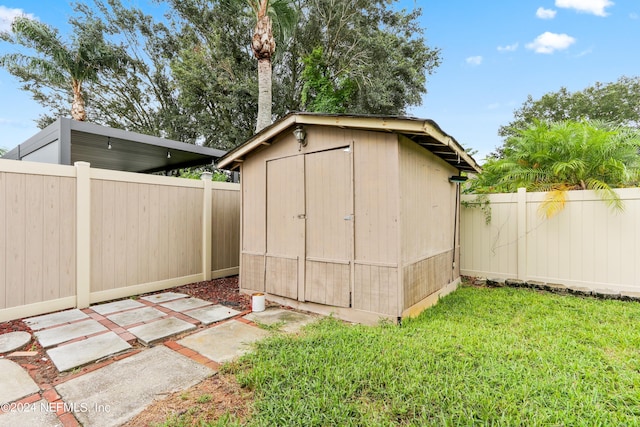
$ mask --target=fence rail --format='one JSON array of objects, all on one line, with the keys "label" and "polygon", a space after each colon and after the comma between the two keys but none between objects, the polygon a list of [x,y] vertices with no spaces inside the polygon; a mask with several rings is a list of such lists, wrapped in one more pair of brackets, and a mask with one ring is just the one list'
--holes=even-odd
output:
[{"label": "fence rail", "polygon": [[237,274],[239,265],[240,201],[240,185],[93,169],[88,163],[78,162],[74,167],[0,159],[0,322],[74,307],[83,308],[92,303],[130,296],[203,280]]},{"label": "fence rail", "polygon": [[640,292],[640,188],[615,190],[624,204],[624,211],[613,211],[592,191],[570,191],[564,210],[549,220],[539,214],[539,206],[544,200],[546,193],[528,193],[522,188],[518,193],[490,195],[491,222],[486,225],[484,213],[480,209],[463,205],[476,201],[474,195],[462,196],[463,206],[461,210],[461,274],[469,276],[537,281],[575,286],[596,290],[605,289],[623,292]]}]

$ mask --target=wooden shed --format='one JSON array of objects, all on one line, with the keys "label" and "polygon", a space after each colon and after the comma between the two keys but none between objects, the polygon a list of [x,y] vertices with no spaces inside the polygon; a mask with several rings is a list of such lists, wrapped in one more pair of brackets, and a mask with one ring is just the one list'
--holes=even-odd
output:
[{"label": "wooden shed", "polygon": [[349,320],[370,323],[385,317],[398,322],[402,317],[416,314],[456,288],[459,282],[458,185],[450,179],[461,171],[477,172],[480,168],[455,140],[442,131],[434,121],[412,118],[292,113],[262,131],[221,158],[217,166],[240,170],[242,199],[240,285],[242,291],[248,293],[264,292],[267,299],[305,310],[334,315]]}]

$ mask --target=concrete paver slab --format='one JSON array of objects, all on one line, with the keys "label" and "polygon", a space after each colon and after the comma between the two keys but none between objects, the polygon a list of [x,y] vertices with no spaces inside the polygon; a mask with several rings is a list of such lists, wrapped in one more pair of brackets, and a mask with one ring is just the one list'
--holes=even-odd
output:
[{"label": "concrete paver slab", "polygon": [[0,427],[32,426],[45,427],[63,427],[63,424],[56,415],[56,410],[58,403],[51,403],[43,399],[25,405],[17,406],[9,412],[4,413],[0,413]]},{"label": "concrete paver slab", "polygon": [[190,323],[180,319],[172,317],[168,317],[154,322],[134,327],[129,329],[129,332],[136,336],[143,344],[147,345],[155,341],[190,330],[194,329],[197,327]]},{"label": "concrete paver slab", "polygon": [[0,359],[0,388],[0,404],[11,402],[15,401],[39,391],[39,388],[26,371],[18,364],[12,361],[5,359]]},{"label": "concrete paver slab", "polygon": [[107,328],[102,325],[98,322],[92,319],[88,319],[83,321],[38,331],[34,333],[40,343],[45,349],[61,343],[77,338],[94,334],[103,331],[107,331]]},{"label": "concrete paver slab", "polygon": [[202,323],[206,325],[226,319],[240,314],[240,312],[236,310],[226,307],[222,305],[214,305],[184,312],[188,316],[200,321]]},{"label": "concrete paver slab", "polygon": [[141,299],[157,304],[177,299],[182,298],[188,297],[190,295],[179,293],[167,292],[141,297]]},{"label": "concrete paver slab", "polygon": [[163,312],[152,307],[144,306],[146,307],[106,316],[108,319],[121,326],[131,325],[136,323],[147,322],[167,315]]},{"label": "concrete paver slab", "polygon": [[109,303],[100,304],[96,305],[92,305],[90,308],[98,314],[105,315],[113,313],[130,309],[143,307],[146,305],[136,300],[130,299],[126,299],[124,300],[116,301]]},{"label": "concrete paver slab", "polygon": [[5,353],[13,351],[21,348],[27,344],[31,341],[31,335],[27,332],[21,331],[17,331],[0,335],[0,353]]},{"label": "concrete paver slab", "polygon": [[129,344],[112,331],[86,339],[47,350],[47,353],[59,371],[66,371],[126,350],[132,348]]},{"label": "concrete paver slab", "polygon": [[71,322],[83,319],[89,318],[89,316],[78,309],[68,310],[39,316],[28,318],[23,320],[33,331],[38,330]]},{"label": "concrete paver slab", "polygon": [[56,387],[57,392],[61,395],[64,401],[78,408],[89,408],[85,411],[78,411],[73,413],[84,427],[98,426],[102,427],[119,426],[139,413],[150,404],[172,392],[186,389],[200,382],[216,372],[209,368],[163,346],[157,346],[116,362],[97,370],[70,380]]},{"label": "concrete paver slab", "polygon": [[262,312],[251,312],[243,318],[251,321],[268,325],[274,325],[281,323],[282,325],[279,329],[284,332],[297,332],[305,325],[312,322],[317,319],[316,317],[306,314],[294,311],[277,308],[278,309],[268,309]]},{"label": "concrete paver slab", "polygon": [[213,304],[211,302],[196,298],[184,298],[171,301],[166,303],[160,304],[162,306],[170,309],[174,311],[181,312]]},{"label": "concrete paver slab", "polygon": [[178,344],[191,349],[210,359],[220,363],[229,361],[249,351],[251,343],[266,337],[270,334],[266,330],[237,321],[232,320],[224,323],[191,335],[178,341]]}]

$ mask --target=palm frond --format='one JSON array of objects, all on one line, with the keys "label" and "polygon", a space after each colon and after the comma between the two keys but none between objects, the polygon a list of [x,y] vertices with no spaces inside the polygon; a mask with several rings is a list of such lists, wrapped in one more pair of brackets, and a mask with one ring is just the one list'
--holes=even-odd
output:
[{"label": "palm frond", "polygon": [[548,219],[554,216],[563,210],[565,206],[567,193],[567,188],[561,188],[550,191],[546,194],[545,199],[540,205],[538,209],[538,214],[545,217]]},{"label": "palm frond", "polygon": [[616,192],[606,183],[594,178],[590,178],[585,181],[588,189],[595,191],[599,198],[605,202],[613,211],[624,211],[624,204]]}]

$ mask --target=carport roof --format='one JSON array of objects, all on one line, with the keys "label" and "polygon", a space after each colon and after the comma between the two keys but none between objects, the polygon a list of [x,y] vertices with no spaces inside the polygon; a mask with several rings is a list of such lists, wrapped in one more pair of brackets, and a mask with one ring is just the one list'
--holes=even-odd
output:
[{"label": "carport roof", "polygon": [[264,144],[269,144],[273,138],[296,125],[314,125],[331,126],[343,128],[396,133],[401,134],[434,154],[461,171],[474,172],[480,172],[481,168],[453,137],[447,134],[432,120],[409,117],[310,113],[291,113],[255,135],[250,139],[229,152],[218,161],[217,167],[233,169],[238,167],[246,155]]},{"label": "carport roof", "polygon": [[[3,156],[6,159],[21,160],[23,157],[59,140],[59,164],[71,165],[78,161],[89,162],[92,167],[106,169],[146,173],[210,164],[224,155],[225,151],[138,133],[65,118],[59,119]],[[110,141],[111,149],[107,149]]]}]

